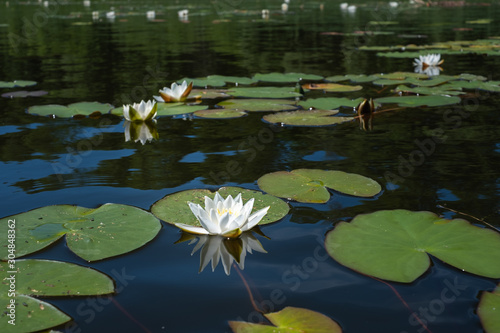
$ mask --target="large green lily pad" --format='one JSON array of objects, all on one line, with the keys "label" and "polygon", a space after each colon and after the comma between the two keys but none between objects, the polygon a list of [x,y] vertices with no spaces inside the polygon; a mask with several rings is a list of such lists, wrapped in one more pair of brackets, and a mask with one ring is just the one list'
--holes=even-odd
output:
[{"label": "large green lily pad", "polygon": [[37,115],[42,116],[53,116],[63,118],[69,118],[77,116],[88,116],[94,114],[101,114],[108,113],[113,107],[112,105],[107,103],[91,102],[81,102],[77,103],[74,103],[67,106],[59,105],[49,105],[33,106],[28,108],[28,113]]},{"label": "large green lily pad", "polygon": [[257,82],[257,80],[251,78],[245,77],[230,76],[214,75],[209,75],[207,78],[211,80],[218,80],[222,81],[236,84],[241,85],[249,85]]},{"label": "large green lily pad", "polygon": [[287,307],[278,312],[263,314],[274,326],[269,325],[235,321],[228,321],[233,333],[273,333],[277,332],[284,333],[341,333],[342,331],[341,327],[334,321],[330,318],[320,313],[308,309],[292,307]]},{"label": "large green lily pad", "polygon": [[[166,196],[152,205],[151,210],[154,215],[164,221],[171,224],[180,223],[197,226],[201,226],[188,205],[189,201],[204,207],[204,196],[214,198],[215,192],[205,189],[194,189],[179,192]],[[282,200],[271,195],[264,194],[261,192],[235,187],[222,187],[217,192],[224,198],[231,194],[233,198],[242,192],[242,198],[244,203],[250,199],[255,198],[252,213],[268,206],[270,207],[267,213],[258,225],[262,225],[274,222],[286,216],[289,210],[288,204]]]},{"label": "large green lily pad", "polygon": [[461,99],[456,96],[430,95],[432,96],[406,96],[386,97],[378,98],[374,100],[376,103],[383,104],[397,104],[402,107],[417,107],[426,106],[430,107],[439,106],[451,105],[460,103]]},{"label": "large green lily pad", "polygon": [[233,87],[228,90],[227,94],[234,97],[255,98],[290,98],[301,97],[302,95],[295,91],[295,87]]},{"label": "large green lily pad", "polygon": [[306,203],[326,203],[330,198],[330,194],[326,188],[329,188],[344,194],[362,197],[373,197],[381,191],[381,186],[375,181],[371,179],[357,174],[347,173],[342,171],[330,170],[306,169],[297,169],[290,172],[286,171],[280,171],[271,173],[264,175],[258,179],[258,186],[264,191],[272,195]]},{"label": "large green lily pad", "polygon": [[[16,258],[41,250],[66,235],[67,245],[75,254],[86,260],[91,261],[99,260],[126,253],[136,249],[144,245],[155,237],[161,228],[161,223],[150,213],[135,207],[118,204],[106,204],[94,209],[68,205],[60,205],[48,206],[0,219],[0,233],[7,235],[11,221],[15,220],[16,234]],[[8,244],[7,236],[0,239],[0,248],[7,248]],[[6,250],[2,255],[3,260],[7,259],[8,254]]]},{"label": "large green lily pad", "polygon": [[177,81],[178,84],[182,84],[183,81],[189,82],[193,82],[193,86],[196,87],[206,88],[209,87],[222,87],[226,85],[225,81],[222,79],[215,77],[207,77],[205,78],[184,78]]},{"label": "large green lily pad", "polygon": [[493,292],[483,292],[477,310],[479,316],[484,329],[488,333],[500,333],[500,283]]},{"label": "large green lily pad", "polygon": [[300,111],[284,112],[267,115],[264,116],[263,119],[268,122],[296,126],[324,126],[343,123],[343,122],[352,121],[355,117],[332,117],[339,112],[336,110],[306,110],[304,111]]},{"label": "large green lily pad", "polygon": [[346,81],[350,81],[356,83],[361,83],[370,82],[375,80],[379,78],[378,76],[372,75],[359,74],[359,75],[352,74],[349,74],[345,75],[338,75],[332,76],[325,78],[325,81],[338,82]]},{"label": "large green lily pad", "polygon": [[310,108],[314,108],[322,110],[331,110],[336,109],[342,106],[347,107],[355,107],[359,105],[365,98],[358,98],[354,100],[342,97],[341,98],[335,97],[323,97],[325,98],[308,99],[304,101],[299,102],[299,105],[306,109]]},{"label": "large green lily pad", "polygon": [[316,90],[321,90],[329,92],[350,92],[362,90],[363,87],[359,85],[346,85],[335,83],[309,83],[307,84],[303,84],[302,87],[303,89]]},{"label": "large green lily pad", "polygon": [[36,85],[38,83],[35,81],[20,80],[17,80],[13,81],[9,81],[11,82],[4,81],[0,81],[0,88],[7,88],[24,87]]},{"label": "large green lily pad", "polygon": [[[4,310],[0,324],[0,332],[33,332],[57,326],[70,320],[71,318],[50,304],[33,297],[58,296],[83,296],[108,294],[114,292],[114,283],[109,277],[93,269],[70,263],[46,260],[31,259],[27,260],[16,260],[14,264],[0,262],[0,279],[7,286],[11,281],[15,281],[15,296],[10,298],[7,292],[0,293],[0,304]],[[15,325],[8,324],[10,317],[6,315],[10,310],[7,305],[15,306]],[[8,279],[14,276],[14,280]]]},{"label": "large green lily pad", "polygon": [[494,231],[474,226],[462,219],[447,220],[429,212],[414,212],[406,210],[385,210],[367,214],[358,215],[350,223],[342,222],[336,225],[335,229],[327,234],[325,243],[327,251],[336,261],[358,272],[387,280],[406,283],[412,282],[428,270],[431,264],[428,253],[449,264],[467,272],[491,278],[500,278],[500,234]]},{"label": "large green lily pad", "polygon": [[321,80],[324,78],[321,76],[312,74],[296,73],[284,73],[273,73],[261,74],[259,73],[254,75],[253,79],[259,81],[269,82],[282,83],[288,83],[297,82],[301,80]]},{"label": "large green lily pad", "polygon": [[[157,116],[170,116],[186,114],[192,113],[200,110],[204,110],[209,107],[206,105],[188,105],[182,102],[172,103],[167,103],[159,102],[155,105],[157,105]],[[123,116],[123,107],[118,107],[111,110],[111,114],[119,116]]]},{"label": "large green lily pad", "polygon": [[397,92],[406,92],[415,94],[428,95],[453,95],[457,96],[458,95],[465,94],[460,87],[455,86],[451,84],[445,84],[435,87],[408,87],[404,85],[399,86],[394,90]]},{"label": "large green lily pad", "polygon": [[217,104],[218,106],[222,106],[226,108],[236,109],[255,112],[274,111],[293,110],[298,109],[296,105],[295,100],[273,99],[228,99]]},{"label": "large green lily pad", "polygon": [[215,109],[212,109],[202,110],[194,112],[194,115],[201,118],[218,119],[226,119],[239,118],[247,115],[246,111],[242,111],[235,109],[228,109],[219,108]]}]

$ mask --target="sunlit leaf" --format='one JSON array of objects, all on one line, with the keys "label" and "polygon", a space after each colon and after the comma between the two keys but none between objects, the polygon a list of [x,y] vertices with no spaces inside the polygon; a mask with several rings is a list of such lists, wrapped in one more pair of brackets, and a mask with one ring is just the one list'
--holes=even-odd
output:
[{"label": "sunlit leaf", "polygon": [[193,113],[193,112],[207,109],[209,107],[206,105],[187,105],[183,104],[177,105],[168,105],[171,104],[178,104],[176,103],[157,103],[158,107],[157,108],[157,116],[169,116],[185,114]]},{"label": "sunlit leaf", "polygon": [[[16,220],[16,258],[41,250],[64,236],[69,247],[75,254],[88,261],[94,261],[126,253],[141,247],[154,238],[159,231],[161,226],[160,222],[150,213],[135,207],[117,204],[106,204],[95,209],[66,205],[47,206],[23,213],[0,219],[0,230],[1,234],[7,234],[9,220]],[[0,240],[0,247],[7,247],[8,243],[7,236]],[[7,259],[7,252],[2,253],[2,259]]]},{"label": "sunlit leaf", "polygon": [[274,111],[293,110],[297,109],[295,100],[273,99],[228,99],[217,104],[218,106],[222,106],[226,108],[236,109],[240,110],[249,111]]},{"label": "sunlit leaf", "polygon": [[328,253],[341,264],[361,273],[388,280],[407,283],[412,282],[429,269],[431,263],[428,253],[449,264],[467,272],[491,278],[500,278],[500,234],[491,230],[474,226],[462,219],[447,220],[429,212],[414,212],[406,210],[387,210],[356,216],[350,223],[342,222],[336,225],[334,230],[328,233],[325,242]]},{"label": "sunlit leaf", "polygon": [[[188,201],[205,207],[204,197],[207,196],[213,199],[216,193],[205,189],[195,189],[183,191],[168,195],[155,203],[151,208],[152,213],[157,217],[166,222],[171,224],[180,223],[197,226],[201,226],[188,205]],[[265,194],[261,192],[235,187],[221,187],[218,191],[221,196],[225,198],[231,194],[233,198],[242,192],[242,198],[244,203],[250,199],[255,198],[252,213],[268,206],[270,207],[267,213],[259,223],[259,225],[267,224],[278,220],[284,217],[289,212],[289,205],[282,200],[271,195]]]},{"label": "sunlit leaf", "polygon": [[286,307],[282,310],[277,312],[264,314],[264,315],[274,326],[262,324],[257,324],[238,321],[228,321],[233,333],[274,333],[278,332],[283,333],[341,333],[342,331],[341,327],[334,321],[330,318],[320,313],[308,309],[292,307]]},{"label": "sunlit leaf", "polygon": [[328,201],[330,197],[329,188],[344,194],[362,197],[372,197],[378,194],[381,190],[381,186],[375,181],[369,178],[356,174],[333,170],[305,169],[297,169],[290,172],[286,171],[280,171],[266,174],[258,179],[258,185],[263,191],[275,196],[306,203],[323,203]]},{"label": "sunlit leaf", "polygon": [[225,92],[228,90],[216,89],[193,89],[190,94],[190,96],[196,96],[197,98],[206,99],[211,99],[226,98],[231,97]]},{"label": "sunlit leaf", "polygon": [[493,292],[483,292],[477,309],[477,313],[481,321],[483,327],[486,333],[496,333],[500,332],[500,283]]},{"label": "sunlit leaf", "polygon": [[299,126],[323,126],[342,123],[348,121],[352,121],[355,117],[331,117],[339,112],[335,110],[307,110],[305,111],[300,111],[284,112],[267,115],[264,116],[263,119],[271,123],[275,123],[288,125]]},{"label": "sunlit leaf", "polygon": [[33,106],[28,108],[28,113],[37,115],[42,116],[53,116],[63,118],[69,118],[77,116],[88,116],[95,113],[104,114],[109,112],[113,107],[112,105],[107,103],[91,102],[81,102],[77,103],[74,103],[67,106],[59,105],[49,105]]},{"label": "sunlit leaf", "polygon": [[236,97],[257,98],[293,98],[303,96],[299,93],[295,92],[295,87],[250,87],[246,88],[234,87],[229,89],[227,93],[232,96]]}]

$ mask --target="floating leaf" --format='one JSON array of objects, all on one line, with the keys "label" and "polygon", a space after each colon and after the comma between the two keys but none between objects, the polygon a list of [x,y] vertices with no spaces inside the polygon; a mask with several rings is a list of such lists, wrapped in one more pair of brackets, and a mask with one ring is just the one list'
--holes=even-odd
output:
[{"label": "floating leaf", "polygon": [[[213,199],[216,193],[205,189],[195,189],[175,193],[167,196],[154,203],[151,209],[152,213],[157,217],[170,224],[183,223],[190,225],[201,226],[188,205],[189,201],[204,207],[204,197],[207,196]],[[235,197],[242,192],[242,198],[244,203],[251,198],[255,198],[252,213],[268,206],[270,207],[267,213],[259,223],[261,225],[274,222],[286,216],[289,210],[289,205],[282,200],[271,195],[264,194],[261,192],[235,187],[222,187],[217,191],[221,196],[225,198],[229,195]]]},{"label": "floating leaf", "polygon": [[457,95],[466,94],[462,92],[460,87],[455,86],[451,84],[445,84],[437,87],[408,87],[404,85],[399,86],[394,90],[397,92],[404,92],[417,94],[428,95]]},{"label": "floating leaf", "polygon": [[[174,103],[158,103],[157,110],[157,116],[169,116],[185,114],[193,113],[193,112],[207,109],[209,107],[206,105],[188,105],[180,103],[181,104]],[[173,104],[175,105],[169,105]]]},{"label": "floating leaf", "polygon": [[325,78],[326,81],[339,82],[348,80],[355,83],[361,83],[370,82],[375,80],[379,78],[379,77],[374,75],[370,75],[368,76],[363,74],[359,75],[348,74],[343,76],[341,75],[332,76]]},{"label": "floating leaf", "polygon": [[496,333],[500,332],[500,283],[493,292],[483,292],[477,309],[477,313],[481,321],[482,325],[484,329],[487,333]]},{"label": "floating leaf", "polygon": [[500,92],[500,85],[497,83],[493,81],[488,82],[476,81],[469,81],[460,80],[456,81],[453,81],[449,83],[457,88],[460,88],[472,90],[477,90],[475,89],[494,92]]},{"label": "floating leaf", "polygon": [[299,126],[323,126],[337,124],[349,121],[353,121],[354,117],[331,117],[339,112],[336,110],[307,110],[305,111],[297,111],[277,113],[263,116],[263,119],[271,123],[275,123],[288,125]]},{"label": "floating leaf", "polygon": [[299,105],[306,109],[310,108],[314,108],[322,110],[331,110],[336,109],[342,106],[354,108],[365,99],[361,98],[358,98],[354,100],[342,97],[341,98],[335,97],[323,97],[325,98],[308,99],[304,101],[299,102]]},{"label": "floating leaf", "polygon": [[204,118],[217,119],[226,119],[237,118],[242,117],[247,115],[246,111],[242,111],[234,109],[225,109],[220,108],[216,109],[212,109],[202,110],[194,112],[194,115],[198,117]]},{"label": "floating leaf", "polygon": [[228,94],[235,97],[258,98],[291,98],[303,96],[299,93],[295,92],[295,87],[248,87],[243,88],[236,87],[228,89]]},{"label": "floating leaf", "polygon": [[198,98],[205,99],[209,99],[226,98],[230,97],[227,93],[226,94],[227,90],[215,89],[193,89],[190,94],[190,96],[195,96]]},{"label": "floating leaf", "polygon": [[293,333],[297,332],[308,333],[341,333],[342,331],[341,327],[334,321],[330,318],[320,313],[308,309],[291,307],[287,307],[278,312],[263,314],[274,326],[236,321],[229,321],[229,325],[234,333],[271,333],[275,332],[286,333]]},{"label": "floating leaf", "polygon": [[268,73],[266,74],[255,74],[253,78],[255,80],[267,82],[284,83],[288,83],[297,82],[301,80],[320,80],[324,77],[317,75],[308,74],[300,73],[285,73],[287,74],[279,73]]},{"label": "floating leaf", "polygon": [[[9,220],[16,220],[16,257],[20,257],[43,249],[65,235],[68,246],[75,254],[88,261],[94,261],[126,253],[141,247],[154,238],[161,228],[161,223],[150,213],[135,207],[117,204],[106,204],[94,209],[68,205],[61,205],[47,206],[12,216],[0,219],[0,233],[7,234]],[[0,240],[0,247],[6,248],[8,244],[7,236]],[[7,259],[7,253],[3,252],[2,259]]]},{"label": "floating leaf", "polygon": [[433,96],[406,96],[388,97],[378,98],[374,100],[376,103],[383,104],[393,103],[397,104],[402,107],[412,107],[429,106],[427,107],[450,105],[460,103],[461,99],[455,96],[448,96],[437,95]]},{"label": "floating leaf", "polygon": [[226,108],[237,109],[247,111],[274,111],[293,110],[297,109],[295,101],[279,99],[228,99],[217,104],[218,106],[222,106]]},{"label": "floating leaf", "polygon": [[24,87],[36,85],[38,83],[35,81],[16,80],[14,81],[8,82],[4,81],[0,81],[0,88],[7,88]]},{"label": "floating leaf", "polygon": [[350,92],[362,90],[362,86],[358,85],[354,86],[348,85],[344,85],[333,83],[309,83],[311,84],[306,84],[302,85],[302,88],[306,89],[315,90],[322,90],[330,92]]},{"label": "floating leaf", "polygon": [[81,102],[77,103],[74,103],[67,106],[59,105],[51,105],[33,106],[28,108],[28,113],[37,115],[42,116],[53,116],[63,118],[68,118],[78,116],[88,116],[96,113],[101,114],[108,113],[113,107],[112,105],[107,103],[91,102]]},{"label": "floating leaf", "polygon": [[193,86],[198,87],[206,88],[207,87],[222,87],[226,85],[225,81],[215,77],[216,78],[205,77],[207,78],[184,78],[177,81],[178,84],[182,84],[183,81],[192,82],[193,82]]},{"label": "floating leaf", "polygon": [[373,197],[381,191],[381,186],[375,181],[371,179],[357,174],[347,173],[342,171],[310,169],[297,169],[290,172],[286,171],[280,171],[266,174],[258,179],[258,185],[263,191],[275,196],[281,197],[300,202],[311,203],[324,203],[328,201],[330,197],[327,187],[344,194],[362,197]]},{"label": "floating leaf", "polygon": [[249,85],[257,82],[257,80],[251,78],[245,77],[229,76],[215,75],[211,75],[207,77],[207,79],[212,80],[222,81],[236,84],[241,85]]},{"label": "floating leaf", "polygon": [[331,257],[343,265],[361,273],[392,281],[407,283],[412,282],[428,270],[430,263],[428,253],[449,264],[467,272],[491,278],[500,278],[500,234],[491,230],[474,226],[462,219],[447,220],[429,212],[414,212],[406,210],[386,210],[356,216],[350,223],[342,222],[336,225],[335,229],[327,234],[326,241],[326,248]]},{"label": "floating leaf", "polygon": [[4,93],[0,96],[7,98],[18,98],[33,97],[37,97],[42,96],[48,94],[48,92],[46,91],[41,90],[37,91],[16,91]]},{"label": "floating leaf", "polygon": [[15,300],[15,326],[8,323],[8,316],[2,316],[0,323],[0,332],[34,332],[63,324],[71,319],[52,305],[30,296],[82,296],[110,294],[114,291],[114,283],[109,277],[93,269],[70,263],[46,260],[31,259],[27,260],[16,260],[14,266],[15,273],[11,273],[12,269],[7,262],[0,262],[0,280],[7,284],[11,276],[15,276],[16,296],[12,298],[8,298],[7,292],[0,294],[0,303],[7,314],[7,304],[12,304],[10,300]]}]

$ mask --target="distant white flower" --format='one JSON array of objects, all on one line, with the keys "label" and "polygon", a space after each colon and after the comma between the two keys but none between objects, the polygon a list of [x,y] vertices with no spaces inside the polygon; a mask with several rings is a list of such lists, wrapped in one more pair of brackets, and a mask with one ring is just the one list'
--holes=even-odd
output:
[{"label": "distant white flower", "polygon": [[189,10],[187,9],[182,10],[178,11],[178,15],[179,19],[183,20],[183,21],[188,19]]},{"label": "distant white flower", "polygon": [[124,128],[125,140],[126,142],[131,141],[137,142],[140,141],[142,145],[143,145],[154,140],[154,139],[158,139],[158,133],[156,127],[156,120],[153,119],[152,121],[144,122],[135,122],[125,121],[124,125],[125,129]]},{"label": "distant white flower", "polygon": [[160,96],[153,96],[157,101],[162,102],[181,102],[186,100],[192,89],[193,83],[190,81],[189,86],[185,80],[180,86],[176,82],[172,83],[171,88],[165,87],[163,89],[159,90]]},{"label": "distant white flower", "polygon": [[220,236],[198,235],[199,240],[195,246],[191,254],[192,255],[201,249],[200,254],[200,263],[199,272],[201,273],[210,262],[212,263],[212,271],[214,271],[220,260],[221,261],[226,275],[229,275],[231,267],[235,260],[238,264],[239,268],[243,270],[247,252],[251,254],[255,251],[263,253],[267,253],[260,242],[253,236],[251,232],[245,232],[237,239],[230,239]]},{"label": "distant white flower", "polygon": [[135,103],[132,105],[123,105],[123,114],[126,120],[131,122],[140,121],[145,121],[152,120],[156,116],[156,112],[157,106],[156,102],[150,100],[147,102],[142,101],[139,103]]},{"label": "distant white flower", "polygon": [[344,3],[346,2],[342,3],[341,2],[340,7],[341,9],[346,10],[348,7],[349,6],[348,3]]},{"label": "distant white flower", "polygon": [[254,198],[250,198],[244,206],[240,193],[233,199],[230,194],[225,200],[217,191],[213,200],[205,195],[205,209],[198,204],[190,202],[188,204],[191,210],[198,220],[202,227],[195,226],[179,223],[174,224],[184,231],[196,234],[209,235],[219,235],[232,238],[238,237],[243,232],[249,230],[258,224],[265,215],[270,207],[269,206],[258,211],[251,215],[250,214],[253,208]]},{"label": "distant white flower", "polygon": [[415,58],[413,64],[415,67],[415,73],[425,74],[429,76],[434,76],[439,75],[440,71],[443,69],[439,67],[445,60],[441,60],[441,54],[429,54],[427,55],[420,55],[419,58]]},{"label": "distant white flower", "polygon": [[147,11],[146,14],[147,19],[150,20],[154,20],[156,16],[156,14],[154,10],[150,10],[152,11]]}]

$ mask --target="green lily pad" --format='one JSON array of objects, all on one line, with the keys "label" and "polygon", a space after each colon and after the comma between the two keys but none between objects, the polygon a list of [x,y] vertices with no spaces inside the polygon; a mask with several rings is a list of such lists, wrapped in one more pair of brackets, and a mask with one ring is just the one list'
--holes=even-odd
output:
[{"label": "green lily pad", "polygon": [[457,88],[460,88],[472,90],[477,90],[475,89],[493,92],[500,92],[500,85],[497,83],[493,81],[488,82],[476,81],[472,81],[456,80],[458,81],[454,81],[450,82],[450,84]]},{"label": "green lily pad", "polygon": [[362,98],[358,98],[354,100],[342,97],[341,98],[333,97],[323,97],[325,98],[308,99],[305,101],[299,101],[299,105],[306,109],[310,108],[314,108],[322,110],[331,110],[336,109],[342,106],[347,107],[355,107],[359,105],[364,99]]},{"label": "green lily pad", "polygon": [[[171,224],[180,223],[184,223],[189,225],[200,226],[198,221],[188,206],[188,202],[199,204],[204,208],[204,196],[214,198],[215,193],[205,189],[196,189],[178,192],[164,197],[152,205],[151,211],[155,216],[164,221]],[[252,213],[268,206],[270,207],[267,213],[259,223],[261,225],[275,222],[284,217],[289,212],[289,207],[287,203],[282,200],[271,195],[265,194],[261,192],[235,187],[222,187],[217,192],[224,198],[231,194],[233,198],[242,192],[242,198],[244,203],[251,198],[255,198]]]},{"label": "green lily pad", "polygon": [[310,74],[298,73],[284,73],[273,73],[261,74],[259,73],[254,75],[253,79],[259,81],[269,82],[282,83],[288,83],[297,82],[301,80],[322,80],[323,78],[322,76]]},{"label": "green lily pad", "polygon": [[482,324],[484,330],[488,333],[500,333],[500,283],[493,292],[483,292],[477,309],[477,312]]},{"label": "green lily pad", "polygon": [[406,210],[387,210],[356,216],[350,223],[342,222],[336,225],[335,229],[326,235],[326,248],[331,257],[343,265],[361,273],[392,281],[409,283],[415,280],[429,269],[431,263],[428,254],[432,255],[448,264],[470,273],[492,278],[500,278],[500,234],[491,230],[474,226],[462,219],[447,220],[429,212],[414,212]]},{"label": "green lily pad", "polygon": [[320,313],[308,309],[292,307],[287,307],[282,310],[277,312],[264,314],[264,316],[275,326],[236,321],[229,321],[229,325],[234,333],[271,333],[275,332],[286,333],[296,333],[300,332],[305,333],[341,333],[342,331],[341,327],[334,321],[330,318]]},{"label": "green lily pad", "polygon": [[112,105],[107,103],[91,102],[80,102],[78,103],[74,103],[67,106],[59,105],[49,105],[33,106],[28,108],[28,113],[41,116],[53,116],[63,118],[68,118],[78,116],[88,116],[94,114],[101,114],[108,113],[113,107]]},{"label": "green lily pad", "polygon": [[185,114],[193,113],[194,112],[207,109],[209,105],[188,105],[181,103],[157,103],[157,116],[169,116]]},{"label": "green lily pad", "polygon": [[228,99],[217,104],[218,106],[222,106],[226,108],[236,109],[241,110],[254,112],[269,111],[276,111],[293,110],[298,109],[296,105],[295,100],[271,99]]},{"label": "green lily pad", "polygon": [[344,76],[340,75],[332,76],[325,78],[326,81],[336,82],[349,81],[356,83],[361,83],[370,82],[375,80],[379,78],[378,77],[374,75],[367,75],[361,74],[359,75],[349,74]]},{"label": "green lily pad", "polygon": [[[16,220],[16,257],[20,257],[40,250],[53,243],[65,235],[68,246],[75,254],[88,261],[100,260],[132,251],[144,245],[155,237],[161,228],[161,223],[150,213],[135,207],[117,204],[106,204],[95,209],[66,205],[47,206],[12,216],[0,219],[0,233],[6,235],[11,220]],[[7,248],[9,240],[5,236],[0,242],[0,248]],[[1,259],[6,260],[8,255],[5,250]]]},{"label": "green lily pad", "polygon": [[354,120],[354,117],[331,117],[339,112],[336,110],[306,110],[304,111],[300,111],[284,112],[267,115],[264,116],[263,119],[268,122],[296,126],[325,126],[329,125],[338,124],[345,122]]},{"label": "green lily pad", "polygon": [[450,96],[435,95],[431,96],[408,96],[386,97],[378,98],[374,100],[376,103],[383,104],[397,104],[402,107],[413,107],[428,106],[428,107],[449,105],[456,104],[460,103],[461,99],[456,96]]},{"label": "green lily pad", "polygon": [[396,87],[395,92],[407,92],[416,94],[427,95],[458,95],[465,94],[465,92],[462,92],[460,87],[455,86],[451,84],[446,84],[436,87],[408,87],[404,85],[399,85],[401,86]]},{"label": "green lily pad", "polygon": [[334,83],[311,83],[302,85],[303,90],[304,89],[315,90],[321,90],[329,92],[350,92],[362,90],[363,87],[359,85],[353,86],[349,85],[345,85]]},{"label": "green lily pad", "polygon": [[36,85],[37,83],[36,81],[16,80],[14,81],[8,82],[4,81],[0,81],[0,88],[7,88],[24,87]]},{"label": "green lily pad", "polygon": [[202,110],[194,112],[194,115],[201,118],[220,119],[229,119],[242,117],[247,115],[246,111],[242,111],[235,109],[225,109],[220,108],[216,109],[212,109]]},{"label": "green lily pad", "polygon": [[178,84],[182,84],[183,81],[192,82],[194,87],[199,87],[203,88],[212,87],[222,87],[226,85],[225,81],[221,79],[216,77],[214,78],[207,77],[205,78],[184,78],[177,81]]},{"label": "green lily pad", "polygon": [[226,98],[230,97],[227,93],[226,94],[227,90],[221,89],[192,89],[190,96],[196,96],[197,98],[206,99],[211,99]]},{"label": "green lily pad", "polygon": [[234,87],[229,89],[227,93],[231,96],[237,97],[254,98],[293,98],[303,96],[299,93],[295,92],[295,87],[241,87]]},{"label": "green lily pad", "polygon": [[245,77],[230,76],[214,75],[211,75],[207,76],[207,79],[214,80],[218,80],[222,81],[236,84],[241,85],[249,85],[253,84],[257,82],[257,80],[251,78]]},{"label": "green lily pad", "polygon": [[15,313],[15,326],[8,323],[11,317],[3,315],[0,324],[0,332],[31,332],[46,329],[60,325],[70,320],[71,318],[50,304],[33,297],[60,296],[83,296],[108,294],[114,292],[114,282],[109,277],[93,269],[69,263],[47,260],[29,259],[27,260],[16,260],[14,264],[4,262],[0,262],[0,280],[7,285],[10,277],[14,276],[16,293],[15,297],[9,297],[7,292],[0,294],[0,303],[7,314],[8,307],[14,299]]},{"label": "green lily pad", "polygon": [[261,190],[275,196],[306,203],[326,203],[330,198],[330,194],[326,188],[329,188],[344,194],[362,197],[373,197],[381,191],[381,186],[375,181],[371,179],[357,174],[347,173],[342,171],[310,169],[297,169],[290,172],[286,171],[280,171],[266,174],[258,179],[258,185]]}]

